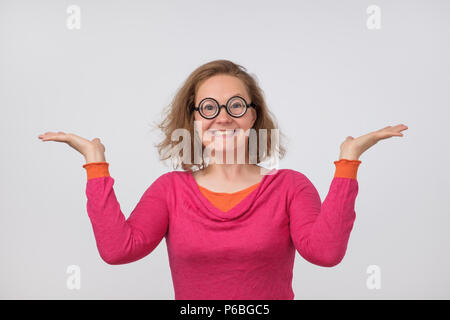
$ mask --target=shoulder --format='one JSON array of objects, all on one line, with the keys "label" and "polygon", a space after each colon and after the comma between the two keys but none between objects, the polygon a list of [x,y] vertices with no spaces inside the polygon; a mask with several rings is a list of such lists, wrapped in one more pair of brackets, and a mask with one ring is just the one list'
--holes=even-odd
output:
[{"label": "shoulder", "polygon": [[287,198],[290,204],[295,199],[299,199],[299,201],[310,200],[311,199],[317,203],[320,203],[320,196],[316,188],[310,179],[303,173],[299,171],[292,169],[281,169],[279,173],[288,186],[286,191],[287,193]]},{"label": "shoulder", "polygon": [[298,186],[306,183],[306,184],[311,182],[306,175],[299,171],[292,169],[278,169],[276,173],[276,174],[279,178],[281,180],[294,186]]},{"label": "shoulder", "polygon": [[153,181],[148,187],[146,191],[146,195],[150,195],[154,196],[157,194],[161,197],[167,197],[167,195],[172,194],[179,188],[184,185],[181,179],[188,181],[186,172],[176,171],[170,171],[161,174],[155,179]]},{"label": "shoulder", "polygon": [[278,169],[273,180],[278,188],[284,189],[289,196],[293,196],[301,193],[302,194],[309,193],[316,194],[317,190],[309,178],[303,173],[299,171],[292,169]]},{"label": "shoulder", "polygon": [[188,181],[189,177],[187,176],[191,173],[188,171],[181,171],[174,170],[162,174],[155,180],[167,185],[173,184],[171,185],[176,184],[182,181]]}]

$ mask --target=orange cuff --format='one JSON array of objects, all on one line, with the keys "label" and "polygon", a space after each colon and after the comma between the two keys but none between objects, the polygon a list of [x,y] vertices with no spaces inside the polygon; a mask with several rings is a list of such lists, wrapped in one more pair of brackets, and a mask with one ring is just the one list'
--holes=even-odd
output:
[{"label": "orange cuff", "polygon": [[87,175],[87,180],[99,177],[110,177],[108,168],[109,164],[108,162],[91,162],[89,163],[82,165],[84,166],[82,167],[86,169]]},{"label": "orange cuff", "polygon": [[333,162],[335,163],[336,169],[334,177],[340,177],[357,179],[357,172],[359,165],[362,162],[359,160],[350,160],[342,158],[342,159]]}]

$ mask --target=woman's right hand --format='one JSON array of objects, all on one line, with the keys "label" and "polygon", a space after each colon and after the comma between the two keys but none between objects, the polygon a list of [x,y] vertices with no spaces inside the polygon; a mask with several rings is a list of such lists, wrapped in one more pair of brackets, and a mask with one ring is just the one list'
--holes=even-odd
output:
[{"label": "woman's right hand", "polygon": [[105,146],[101,143],[99,138],[95,138],[91,141],[76,135],[72,133],[65,133],[60,131],[58,132],[47,132],[37,137],[43,141],[50,141],[63,142],[67,144],[79,152],[85,157],[86,163],[95,162],[105,162]]}]

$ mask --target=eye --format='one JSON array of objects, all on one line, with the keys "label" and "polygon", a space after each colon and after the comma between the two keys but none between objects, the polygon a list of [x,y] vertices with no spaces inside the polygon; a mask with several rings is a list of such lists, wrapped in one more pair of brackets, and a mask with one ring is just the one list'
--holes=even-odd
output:
[{"label": "eye", "polygon": [[200,111],[204,116],[209,117],[213,116],[217,111],[217,105],[214,101],[210,100],[206,100],[202,102],[200,107]]},{"label": "eye", "polygon": [[232,108],[236,109],[238,108],[242,108],[243,106],[241,102],[236,102],[232,104],[231,107]]},{"label": "eye", "polygon": [[234,115],[239,116],[243,114],[245,110],[245,105],[241,98],[236,98],[230,102],[229,111]]}]

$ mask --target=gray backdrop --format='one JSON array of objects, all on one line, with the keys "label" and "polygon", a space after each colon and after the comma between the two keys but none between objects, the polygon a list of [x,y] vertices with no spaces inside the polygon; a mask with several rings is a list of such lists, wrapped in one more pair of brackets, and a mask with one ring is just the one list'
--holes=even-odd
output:
[{"label": "gray backdrop", "polygon": [[[317,267],[296,256],[293,285],[296,299],[435,299],[450,299],[449,172],[450,62],[450,1],[243,1],[16,1],[0,0],[0,128],[1,132],[0,299],[174,299],[165,240],[145,259],[129,264],[111,267],[100,259],[86,209],[84,158],[65,144],[41,141],[36,136],[47,131],[73,132],[89,139],[100,137],[105,146],[115,192],[127,218],[147,187],[170,167],[159,161],[154,143],[159,141],[160,133],[151,130],[150,123],[161,119],[161,112],[191,71],[203,63],[216,59],[228,59],[243,65],[257,77],[282,131],[289,137],[287,154],[279,167],[298,170],[310,178],[324,201],[332,179],[340,144],[348,134],[356,137],[389,125],[403,123],[409,127],[403,136],[381,141],[362,155],[358,174],[359,192],[356,202],[356,218],[345,259],[335,268]],[[77,5],[81,10],[81,29],[70,29],[67,25],[69,5]],[[381,289],[369,289],[367,267],[377,265],[381,271]],[[80,289],[69,289],[67,267],[77,265],[81,269]],[[371,15],[366,10],[371,4],[380,7],[380,29],[369,29],[367,21]]]}]

